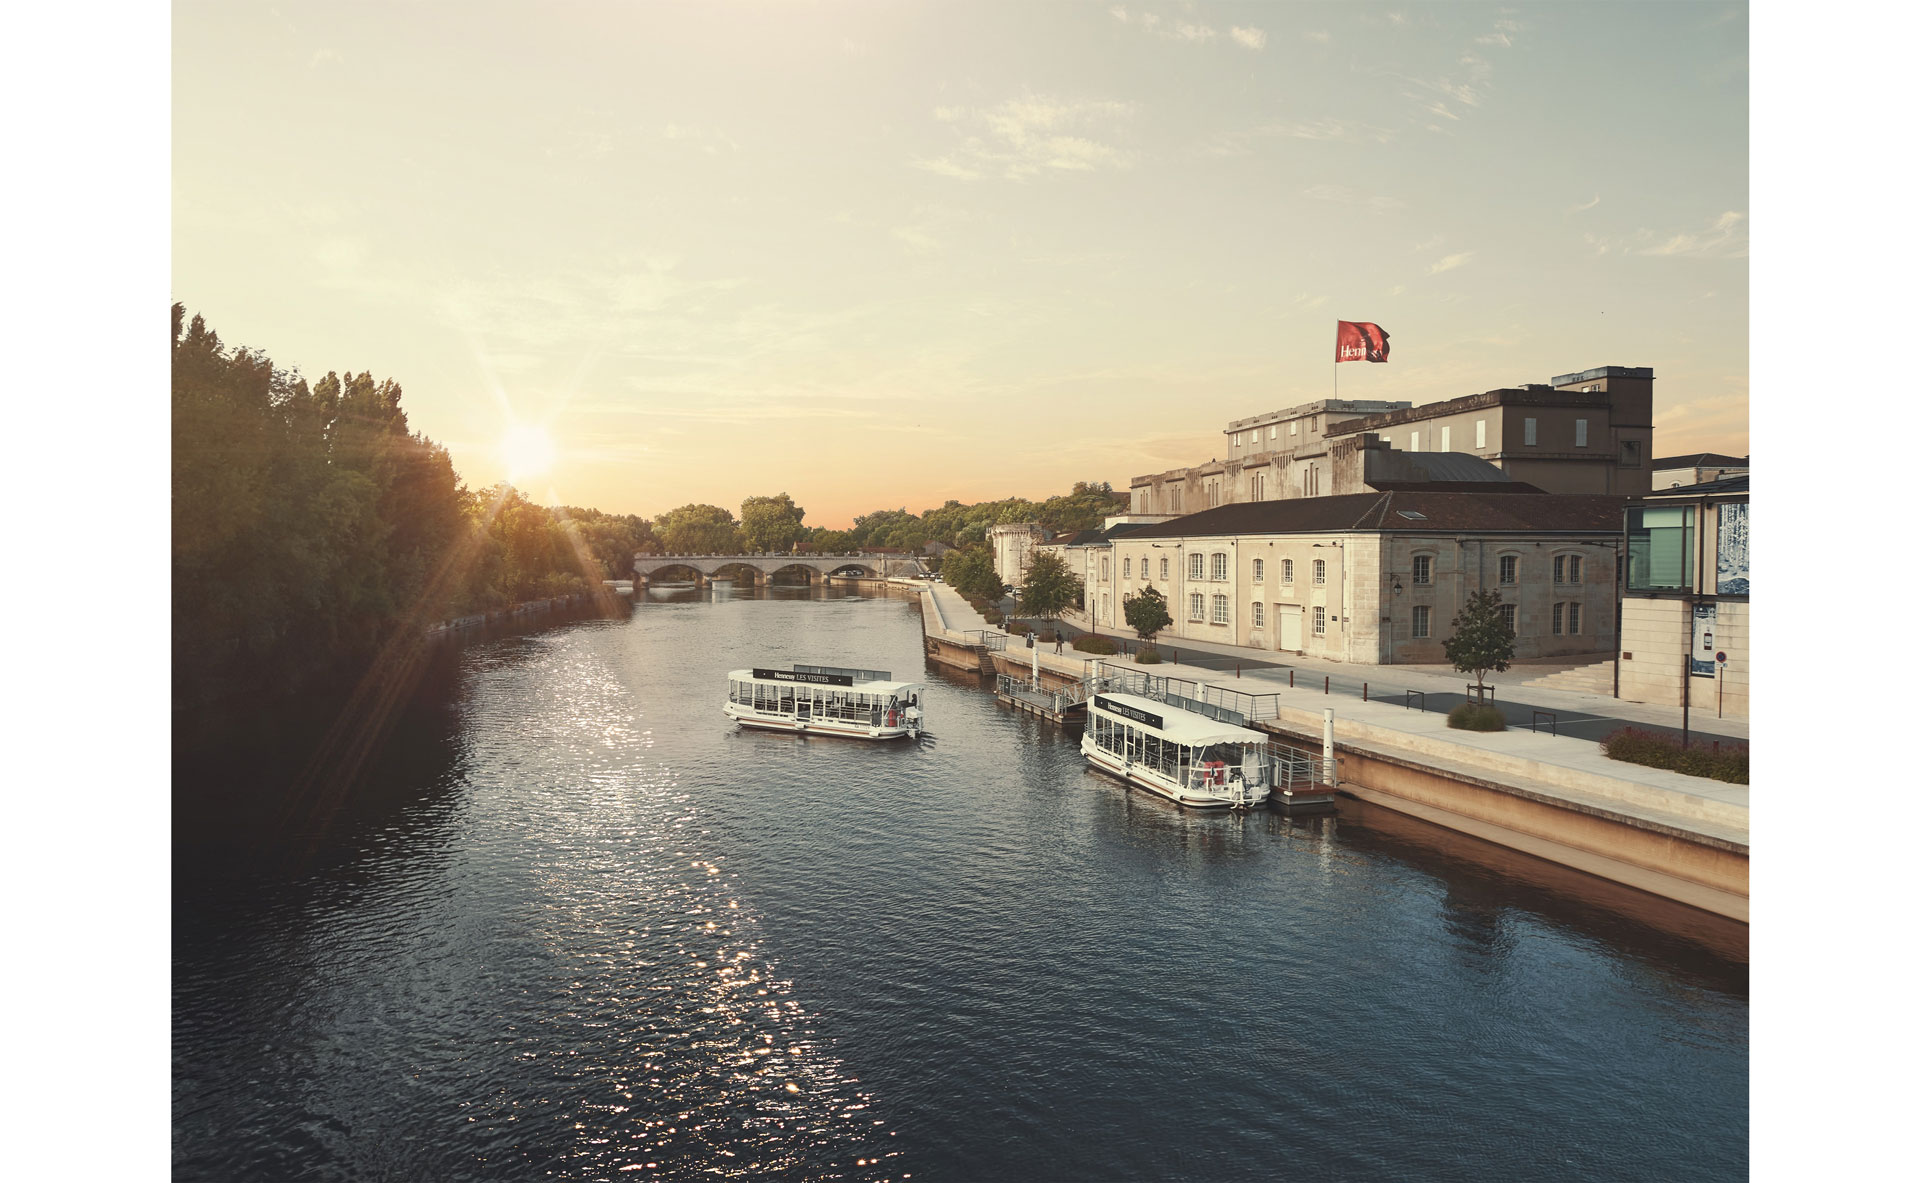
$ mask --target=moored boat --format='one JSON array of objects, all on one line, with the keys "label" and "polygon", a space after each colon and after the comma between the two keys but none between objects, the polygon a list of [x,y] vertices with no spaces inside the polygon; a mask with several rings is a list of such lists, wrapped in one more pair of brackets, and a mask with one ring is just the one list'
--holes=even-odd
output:
[{"label": "moored boat", "polygon": [[726,715],[746,727],[868,739],[914,738],[922,734],[924,719],[923,684],[893,681],[891,672],[796,664],[791,670],[760,668],[730,671]]},{"label": "moored boat", "polygon": [[1210,718],[1149,698],[1123,693],[1099,693],[1090,700],[1087,725],[1082,738],[1082,751],[1092,767],[1191,808],[1247,808],[1267,801],[1274,781],[1274,763],[1267,734]]}]

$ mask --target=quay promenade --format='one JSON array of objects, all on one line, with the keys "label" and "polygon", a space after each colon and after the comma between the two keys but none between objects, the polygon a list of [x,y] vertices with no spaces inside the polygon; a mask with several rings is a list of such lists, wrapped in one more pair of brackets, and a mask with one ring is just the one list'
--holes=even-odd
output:
[{"label": "quay promenade", "polygon": [[[1527,687],[1525,710],[1505,702],[1510,730],[1486,733],[1450,729],[1443,709],[1409,709],[1404,691],[1460,696],[1468,679],[1455,671],[1427,666],[1355,667],[1185,641],[1176,648],[1186,662],[1140,666],[1127,655],[1100,658],[1105,670],[1186,679],[1248,695],[1272,696],[1272,716],[1254,722],[1296,743],[1318,748],[1325,709],[1332,708],[1342,791],[1368,802],[1743,922],[1748,920],[1749,787],[1608,759],[1596,739],[1527,726],[1533,708],[1612,727],[1629,724],[1679,729],[1679,710],[1563,690]],[[927,627],[957,639],[1004,637],[1006,662],[1025,668],[1035,659],[1049,680],[1091,678],[1095,660],[1070,648],[1056,655],[1050,643],[1028,649],[1023,638],[991,627],[955,590],[935,583],[921,596]],[[1745,741],[1746,720],[1715,720],[1725,740]],[[1197,667],[1188,655],[1212,659]],[[1359,698],[1365,681],[1370,701]]]}]

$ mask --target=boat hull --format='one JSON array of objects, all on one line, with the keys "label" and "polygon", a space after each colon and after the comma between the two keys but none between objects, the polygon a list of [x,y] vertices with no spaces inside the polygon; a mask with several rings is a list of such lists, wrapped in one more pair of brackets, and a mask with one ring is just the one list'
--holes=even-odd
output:
[{"label": "boat hull", "polygon": [[744,727],[812,735],[827,735],[859,739],[886,740],[913,737],[917,732],[901,727],[889,727],[859,726],[839,720],[810,720],[803,722],[784,716],[764,716],[727,709],[725,714]]},{"label": "boat hull", "polygon": [[1185,808],[1206,809],[1251,808],[1264,804],[1268,798],[1268,790],[1258,790],[1247,802],[1237,802],[1222,796],[1200,795],[1166,784],[1142,771],[1136,771],[1111,762],[1097,749],[1089,750],[1083,745],[1082,751],[1091,767],[1126,783],[1148,790]]}]

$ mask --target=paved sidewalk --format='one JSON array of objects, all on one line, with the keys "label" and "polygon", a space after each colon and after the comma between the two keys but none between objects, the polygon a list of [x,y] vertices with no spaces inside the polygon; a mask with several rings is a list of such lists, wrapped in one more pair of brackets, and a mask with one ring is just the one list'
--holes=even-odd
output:
[{"label": "paved sidewalk", "polygon": [[[1284,688],[1292,670],[1296,687],[1319,689],[1331,678],[1331,697],[1360,699],[1364,685],[1368,698],[1405,706],[1407,690],[1424,693],[1426,710],[1443,714],[1468,698],[1466,688],[1472,679],[1445,666],[1421,665],[1378,666],[1334,662],[1259,649],[1164,637],[1157,644],[1166,662],[1146,668],[1157,674],[1190,677],[1232,685],[1237,670],[1249,693],[1264,693],[1275,685]],[[1616,699],[1610,696],[1523,685],[1526,680],[1544,675],[1523,663],[1489,679],[1496,703],[1506,714],[1510,728],[1528,729],[1534,709],[1555,712],[1559,735],[1598,741],[1623,725],[1680,735],[1682,720],[1681,708]],[[1688,735],[1702,742],[1746,743],[1750,732],[1745,718],[1715,718],[1710,700],[1690,712]],[[1106,633],[1126,647],[1139,649],[1139,640],[1124,633]],[[1118,656],[1107,660],[1119,666],[1131,666],[1130,657]],[[1070,636],[1086,631],[1069,625]],[[1540,719],[1541,730],[1549,728],[1546,718]]]}]

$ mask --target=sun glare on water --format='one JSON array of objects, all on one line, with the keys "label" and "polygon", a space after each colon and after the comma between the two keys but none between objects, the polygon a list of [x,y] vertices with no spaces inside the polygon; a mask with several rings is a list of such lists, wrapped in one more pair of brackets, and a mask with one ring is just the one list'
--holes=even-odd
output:
[{"label": "sun glare on water", "polygon": [[529,424],[515,424],[509,428],[502,441],[501,449],[509,480],[516,483],[529,478],[545,474],[552,466],[556,457],[556,449],[551,437],[543,427]]}]

